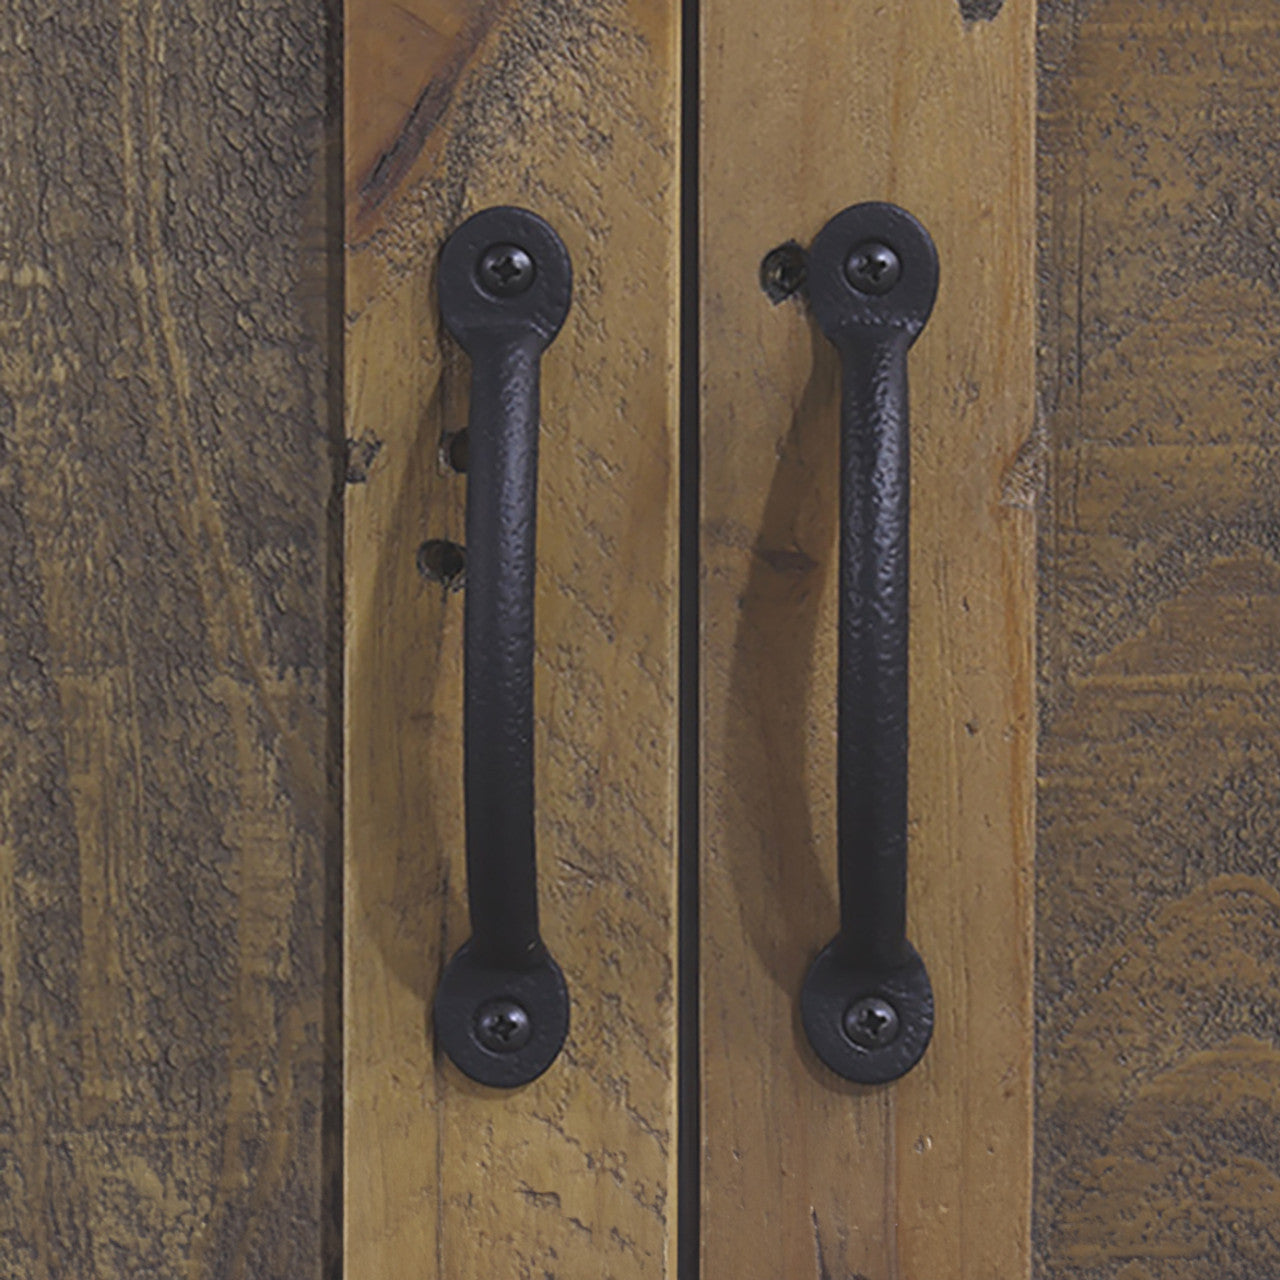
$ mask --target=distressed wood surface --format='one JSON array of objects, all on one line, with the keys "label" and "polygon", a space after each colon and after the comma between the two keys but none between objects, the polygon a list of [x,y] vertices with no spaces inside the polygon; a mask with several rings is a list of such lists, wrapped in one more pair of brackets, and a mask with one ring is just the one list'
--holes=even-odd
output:
[{"label": "distressed wood surface", "polygon": [[[1008,1280],[1028,1274],[1031,1100],[1031,897],[1033,528],[1033,8],[1026,0],[979,6],[932,0],[887,5],[811,0],[780,6],[708,0],[703,15],[702,241],[704,662],[703,917],[704,1275],[862,1280]],[[934,315],[912,353],[912,610],[910,935],[927,959],[937,996],[938,1029],[922,1065],[896,1085],[864,1090],[829,1075],[808,1048],[795,1009],[807,965],[835,931],[834,758],[839,375],[837,357],[796,297],[772,306],[757,276],[764,254],[792,238],[806,245],[834,212],[866,199],[893,199],[920,217],[938,242],[942,284]]]},{"label": "distressed wood surface", "polygon": [[[671,1273],[674,1254],[674,939],[676,687],[675,326],[677,315],[677,7],[669,0],[501,3],[496,0],[348,0],[347,17],[347,526],[346,1174],[346,1274],[350,1280],[489,1280],[515,1276],[652,1280]],[[447,234],[473,211],[504,202],[532,208],[558,229],[573,258],[576,297],[566,326],[543,359],[535,677],[537,814],[543,931],[571,986],[572,1024],[568,1046],[544,1078],[513,1093],[473,1086],[434,1048],[429,1011],[441,964],[465,938],[461,715],[463,579],[433,580],[423,543],[463,541],[465,482],[441,446],[466,423],[468,361],[439,325],[434,264]]]},{"label": "distressed wood surface", "polygon": [[335,459],[328,381],[326,91],[326,9],[310,0],[237,7],[13,0],[0,15],[0,1050],[0,1277],[11,1280],[321,1277],[325,1272],[325,1108],[336,1022],[336,946],[326,946],[338,852]]},{"label": "distressed wood surface", "polygon": [[1041,5],[1041,388],[1048,419],[1050,495],[1042,535],[1037,1184],[1035,1235],[1038,1274],[1058,1280],[1257,1280],[1280,1273],[1280,889],[1276,872],[1280,634],[1280,474],[1276,340],[1280,327],[1280,259],[1277,255],[1280,15],[1262,0],[1206,6],[1179,0],[1048,3]]}]

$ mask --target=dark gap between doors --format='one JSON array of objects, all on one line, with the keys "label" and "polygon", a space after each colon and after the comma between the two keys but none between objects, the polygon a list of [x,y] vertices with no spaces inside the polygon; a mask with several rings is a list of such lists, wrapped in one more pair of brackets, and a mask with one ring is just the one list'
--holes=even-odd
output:
[{"label": "dark gap between doors", "polygon": [[700,23],[699,0],[683,0],[681,42],[680,300],[679,553],[679,702],[677,1018],[677,1280],[699,1280],[701,1185],[699,916],[700,578],[700,314],[699,299]]}]

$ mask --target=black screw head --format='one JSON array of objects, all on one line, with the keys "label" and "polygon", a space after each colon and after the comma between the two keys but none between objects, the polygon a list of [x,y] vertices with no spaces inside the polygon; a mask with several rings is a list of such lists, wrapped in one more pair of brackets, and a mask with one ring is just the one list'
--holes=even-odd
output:
[{"label": "black screw head", "polygon": [[844,270],[848,282],[861,293],[876,296],[887,294],[897,283],[901,276],[901,261],[893,249],[880,241],[866,241],[854,247],[846,258]]},{"label": "black screw head", "polygon": [[900,1027],[899,1015],[894,1007],[882,998],[873,996],[860,999],[851,1004],[845,1012],[843,1019],[843,1029],[849,1040],[864,1049],[879,1049],[891,1044],[897,1037]]},{"label": "black screw head", "polygon": [[498,297],[514,297],[527,291],[532,284],[536,273],[534,261],[527,251],[515,244],[503,243],[491,246],[482,254],[477,267],[477,276],[482,287],[491,294]]},{"label": "black screw head", "polygon": [[478,1009],[475,1020],[476,1038],[483,1047],[494,1053],[514,1053],[527,1044],[532,1034],[532,1025],[527,1010],[516,1001],[506,998],[497,998],[487,1001]]}]

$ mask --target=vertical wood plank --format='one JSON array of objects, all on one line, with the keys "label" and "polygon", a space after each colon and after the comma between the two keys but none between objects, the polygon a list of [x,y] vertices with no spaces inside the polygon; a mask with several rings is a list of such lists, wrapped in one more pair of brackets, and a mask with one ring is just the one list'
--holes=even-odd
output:
[{"label": "vertical wood plank", "polygon": [[[351,447],[347,494],[346,1273],[350,1280],[603,1276],[650,1280],[670,1273],[674,1253],[674,1009],[676,478],[674,474],[677,304],[678,10],[671,0],[518,3],[493,0],[347,0],[347,418]],[[573,258],[576,298],[566,326],[543,360],[535,675],[537,818],[544,933],[572,989],[572,1026],[566,1051],[539,1082],[509,1093],[468,1083],[434,1048],[429,1012],[441,964],[465,938],[461,723],[462,580],[428,580],[424,541],[463,541],[465,478],[449,465],[448,436],[466,425],[467,360],[439,327],[434,261],[447,234],[471,212],[505,202],[532,208],[557,228]]]},{"label": "vertical wood plank", "polygon": [[[1033,598],[1033,4],[911,0],[891,6],[859,0],[740,5],[708,0],[703,13],[702,231],[703,719],[703,1269],[706,1276],[985,1280],[1028,1275],[1030,1265],[1032,666]],[[938,1029],[922,1066],[894,1086],[863,1090],[829,1075],[808,1049],[795,1009],[806,967],[836,929],[834,826],[838,363],[797,296],[774,305],[761,289],[759,267],[767,252],[791,240],[806,244],[834,212],[865,199],[891,199],[918,215],[939,245],[943,281],[933,318],[911,355],[912,437],[911,834],[910,935],[928,961],[937,997]]]},{"label": "vertical wood plank", "polygon": [[1276,806],[1280,552],[1276,539],[1280,443],[1275,351],[1280,305],[1275,229],[1280,209],[1275,173],[1280,26],[1273,4],[1252,0],[1220,5],[1115,0],[1041,5],[1041,388],[1050,438],[1050,494],[1041,546],[1042,719],[1038,961],[1040,977],[1035,1241],[1039,1273],[1063,1280],[1249,1280],[1280,1271],[1280,975]]},{"label": "vertical wood plank", "polygon": [[327,947],[339,838],[336,736],[339,694],[335,459],[328,400],[332,339],[328,310],[327,9],[313,0],[280,0],[245,13],[232,6],[13,0],[0,15],[0,1029],[0,1273],[6,1280],[315,1277],[326,1274],[324,1115],[336,1008],[336,947]]}]

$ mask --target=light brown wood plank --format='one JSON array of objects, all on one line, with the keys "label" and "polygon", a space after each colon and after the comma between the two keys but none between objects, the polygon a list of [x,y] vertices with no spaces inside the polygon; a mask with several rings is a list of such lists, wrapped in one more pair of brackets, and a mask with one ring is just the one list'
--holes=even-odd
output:
[{"label": "light brown wood plank", "polygon": [[1280,554],[1275,541],[1278,446],[1275,338],[1280,319],[1274,228],[1280,209],[1274,173],[1280,26],[1272,5],[1250,0],[1219,6],[1118,0],[1090,5],[1041,5],[1041,393],[1048,421],[1050,498],[1043,529],[1038,961],[1040,978],[1035,1244],[1040,1272],[1057,1280],[1253,1280],[1280,1268],[1280,1040],[1276,805]]},{"label": "light brown wood plank", "polygon": [[336,445],[327,400],[334,339],[325,299],[334,234],[327,203],[327,16],[324,4],[293,0],[258,9],[251,24],[225,6],[13,0],[0,16],[0,840],[0,1274],[5,1280],[294,1279],[327,1275],[325,1102],[335,1071],[337,948],[329,945],[339,838]]},{"label": "light brown wood plank", "polygon": [[[703,13],[702,233],[704,665],[703,744],[704,1275],[873,1280],[1007,1280],[1030,1273],[1031,927],[1033,520],[1037,465],[1033,427],[1033,5],[916,0],[888,6],[857,0],[742,5],[708,0]],[[797,298],[772,306],[757,278],[764,254],[792,238],[806,245],[834,212],[866,199],[891,199],[917,214],[936,238],[942,269],[938,306],[912,354],[911,936],[927,959],[936,992],[938,1028],[923,1063],[904,1081],[877,1090],[845,1085],[816,1062],[799,1027],[795,1004],[808,963],[835,931],[834,751],[839,375],[836,357]]]},{"label": "light brown wood plank", "polygon": [[[671,0],[531,4],[347,0],[347,423],[353,441],[347,502],[346,1273],[350,1280],[600,1276],[650,1280],[671,1273],[675,1239],[674,1028],[676,613],[677,11]],[[538,531],[536,714],[537,823],[544,933],[571,986],[573,1024],[565,1053],[539,1082],[511,1093],[470,1084],[434,1049],[429,1012],[441,964],[466,937],[461,753],[462,591],[423,579],[416,558],[425,539],[463,540],[465,480],[441,458],[441,439],[466,425],[467,360],[440,328],[433,270],[442,241],[470,212],[508,202],[534,209],[559,230],[574,260],[575,302],[564,330],[544,357]]]}]

